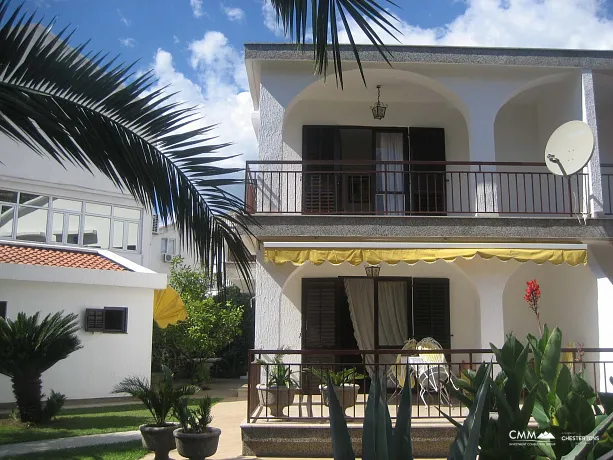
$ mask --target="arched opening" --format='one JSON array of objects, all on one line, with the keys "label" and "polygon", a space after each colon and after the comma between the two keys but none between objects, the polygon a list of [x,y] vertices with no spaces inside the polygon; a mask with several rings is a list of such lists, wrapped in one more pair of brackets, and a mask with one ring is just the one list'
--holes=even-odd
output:
[{"label": "arched opening", "polygon": [[503,308],[505,333],[513,332],[520,341],[525,344],[527,334],[539,335],[535,316],[524,299],[527,281],[536,279],[540,286],[541,296],[539,306],[541,325],[547,324],[550,328],[559,327],[563,333],[561,345],[566,346],[569,342],[582,343],[586,347],[599,347],[598,328],[597,292],[596,279],[587,265],[581,265],[572,267],[565,264],[558,265],[546,264],[538,265],[530,261],[521,265],[508,281],[503,293]]},{"label": "arched opening", "polygon": [[[560,176],[553,176],[544,165],[545,147],[550,136],[560,125],[573,120],[582,120],[581,76],[576,72],[568,72],[544,77],[531,81],[508,99],[498,112],[494,123],[496,162],[532,163],[532,165],[498,165],[496,170],[499,174],[499,212],[510,213],[569,214],[586,212],[587,206],[586,200],[587,176],[583,174],[574,175],[568,180]],[[541,162],[542,166],[533,165]]]}]

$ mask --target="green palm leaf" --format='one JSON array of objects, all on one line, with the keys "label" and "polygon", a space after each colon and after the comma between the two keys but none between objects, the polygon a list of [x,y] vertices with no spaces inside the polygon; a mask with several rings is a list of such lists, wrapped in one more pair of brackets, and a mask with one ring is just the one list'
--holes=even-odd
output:
[{"label": "green palm leaf", "polygon": [[343,79],[338,24],[342,23],[347,33],[351,48],[356,60],[364,82],[365,78],[357,46],[351,30],[350,19],[362,31],[389,64],[390,52],[377,32],[377,28],[381,29],[395,39],[394,33],[401,33],[393,24],[395,16],[383,7],[382,3],[392,6],[398,6],[392,0],[375,1],[370,0],[270,0],[277,14],[277,20],[283,27],[285,34],[301,47],[306,43],[310,17],[310,24],[312,28],[315,71],[317,75],[327,75],[329,61],[328,52],[331,51],[337,82],[343,88]]},{"label": "green palm leaf", "polygon": [[14,140],[23,143],[41,155],[50,157],[63,164],[70,163],[90,171],[99,170],[121,189],[127,191],[148,210],[157,212],[164,223],[174,221],[186,248],[194,250],[211,276],[221,286],[225,283],[224,256],[225,247],[234,255],[241,275],[249,281],[249,253],[240,236],[239,232],[248,232],[248,221],[241,200],[225,191],[223,187],[242,182],[231,177],[239,170],[220,167],[216,162],[227,157],[212,154],[228,144],[211,144],[213,126],[191,128],[198,119],[195,109],[168,102],[171,95],[162,90],[153,91],[155,81],[151,73],[136,77],[131,65],[119,63],[105,55],[88,53],[85,44],[74,47],[69,45],[70,35],[65,28],[56,35],[35,20],[34,15],[26,15],[19,6],[9,13],[10,0],[0,0],[0,131]]}]

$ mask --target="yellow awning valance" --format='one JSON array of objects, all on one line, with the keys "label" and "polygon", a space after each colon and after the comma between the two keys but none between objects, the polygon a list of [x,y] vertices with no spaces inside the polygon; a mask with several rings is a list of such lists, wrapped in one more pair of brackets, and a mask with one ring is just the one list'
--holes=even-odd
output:
[{"label": "yellow awning valance", "polygon": [[317,266],[327,261],[335,265],[347,262],[352,265],[358,265],[365,262],[369,264],[377,264],[384,262],[392,265],[401,262],[412,264],[421,261],[432,263],[438,260],[452,261],[459,257],[470,259],[477,255],[485,259],[497,258],[503,261],[514,259],[520,262],[532,261],[538,264],[549,262],[556,265],[564,263],[573,266],[587,263],[587,249],[525,248],[399,248],[298,248],[284,247],[282,248],[265,248],[265,261],[280,264],[288,262],[299,265],[309,262]]}]

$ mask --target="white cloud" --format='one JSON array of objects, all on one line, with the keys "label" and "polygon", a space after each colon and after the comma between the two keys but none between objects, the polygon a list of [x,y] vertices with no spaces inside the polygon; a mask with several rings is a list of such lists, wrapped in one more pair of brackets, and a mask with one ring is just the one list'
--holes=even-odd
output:
[{"label": "white cloud", "polygon": [[278,37],[284,37],[284,33],[283,28],[277,21],[277,17],[276,12],[270,1],[271,0],[262,0],[262,13],[265,26]]},{"label": "white cloud", "polygon": [[173,42],[174,44],[178,44],[180,43],[180,39],[175,35],[173,35]]},{"label": "white cloud", "polygon": [[205,14],[203,10],[203,0],[190,0],[190,6],[191,6],[194,17],[199,18],[203,16]]},{"label": "white cloud", "polygon": [[125,25],[123,26],[129,27],[131,23],[131,21],[125,17],[120,9],[117,9],[117,12],[119,16],[120,22],[121,22]]},{"label": "white cloud", "polygon": [[[153,70],[159,81],[154,89],[170,85],[170,91],[179,93],[173,97],[173,101],[179,101],[196,107],[202,119],[194,122],[190,128],[218,124],[212,134],[219,137],[211,142],[216,143],[230,142],[235,144],[220,151],[228,156],[238,154],[242,156],[221,162],[222,166],[243,167],[247,159],[256,159],[258,148],[251,122],[253,107],[250,95],[247,88],[247,79],[243,55],[229,44],[227,39],[222,33],[213,31],[205,34],[203,38],[190,43],[188,47],[190,54],[190,63],[197,75],[197,80],[193,81],[177,70],[173,62],[172,54],[162,49],[157,51],[153,65]],[[240,194],[241,190],[236,189],[231,191]]]},{"label": "white cloud", "polygon": [[[604,0],[466,0],[467,7],[465,12],[447,24],[434,28],[421,28],[401,20],[395,24],[402,33],[396,37],[404,44],[427,45],[524,47],[613,49],[613,20],[606,17]],[[368,38],[353,25],[352,30],[357,43],[369,43]],[[347,33],[343,30],[340,35],[343,42],[348,42]],[[384,41],[393,45],[394,41],[382,33]]]},{"label": "white cloud", "polygon": [[224,13],[226,14],[227,18],[231,21],[242,21],[244,20],[246,16],[245,11],[240,8],[236,7],[229,7],[223,6]]},{"label": "white cloud", "polygon": [[135,39],[133,38],[127,37],[129,38],[125,38],[119,39],[120,45],[123,47],[129,48],[133,48],[135,47],[137,43]]}]

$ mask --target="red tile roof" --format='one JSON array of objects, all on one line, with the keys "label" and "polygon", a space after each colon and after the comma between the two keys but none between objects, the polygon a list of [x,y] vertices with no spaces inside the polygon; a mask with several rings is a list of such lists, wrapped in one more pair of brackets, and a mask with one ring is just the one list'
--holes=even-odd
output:
[{"label": "red tile roof", "polygon": [[0,244],[0,263],[7,263],[46,266],[78,268],[98,270],[121,271],[128,271],[125,267],[99,254],[95,253],[59,248],[54,248],[9,244]]}]

